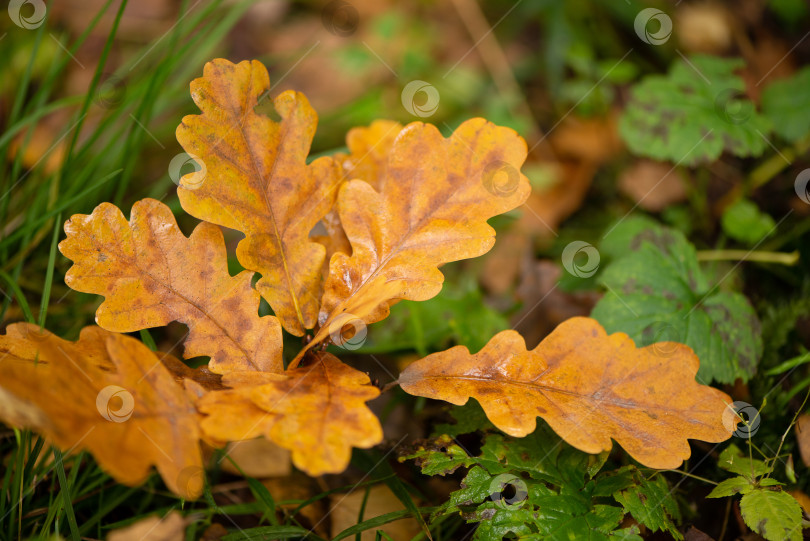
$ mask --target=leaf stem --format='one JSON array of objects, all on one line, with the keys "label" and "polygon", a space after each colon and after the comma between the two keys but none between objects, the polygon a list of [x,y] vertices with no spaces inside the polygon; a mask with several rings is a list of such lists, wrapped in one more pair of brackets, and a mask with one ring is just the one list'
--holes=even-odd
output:
[{"label": "leaf stem", "polygon": [[753,261],[765,263],[772,263],[790,266],[794,265],[799,261],[800,255],[798,251],[788,252],[752,251],[728,249],[730,250],[706,250],[697,252],[697,259],[700,261],[719,261],[723,260],[738,261]]},{"label": "leaf stem", "polygon": [[810,149],[810,133],[791,146],[783,149],[758,165],[750,174],[748,178],[748,188],[751,191],[767,183],[774,178],[794,161],[796,157],[800,156]]},{"label": "leaf stem", "polygon": [[662,470],[666,471],[680,474],[712,485],[718,485],[718,483],[709,479],[689,473],[690,472],[685,472],[681,470],[669,469],[671,470]]},{"label": "leaf stem", "polygon": [[765,478],[769,478],[775,466],[775,463],[778,458],[786,438],[791,429],[796,423],[799,416],[807,403],[810,396],[810,390],[809,388],[801,405],[797,410],[790,424],[782,436],[780,442],[779,446],[773,459],[774,463],[770,471],[766,474]]}]

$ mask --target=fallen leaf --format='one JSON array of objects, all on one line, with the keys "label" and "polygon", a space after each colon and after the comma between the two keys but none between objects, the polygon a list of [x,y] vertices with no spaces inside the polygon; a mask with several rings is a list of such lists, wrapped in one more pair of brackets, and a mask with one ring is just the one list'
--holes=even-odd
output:
[{"label": "fallen leaf", "polygon": [[342,166],[342,178],[347,180],[358,179],[366,181],[378,191],[384,178],[388,163],[389,155],[399,134],[404,127],[399,123],[389,120],[376,120],[367,127],[354,127],[347,133],[346,140],[349,154],[337,153],[332,158]]},{"label": "fallen leaf", "polygon": [[283,374],[251,372],[235,372],[223,376],[223,383],[233,389],[208,393],[198,403],[199,409],[209,416],[201,422],[203,430],[213,439],[234,441],[254,438],[261,435],[280,446],[291,451],[294,465],[312,476],[341,472],[348,466],[352,447],[369,448],[381,441],[383,435],[379,420],[364,403],[379,396],[380,391],[371,384],[367,375],[352,368],[325,352],[311,352],[307,358],[311,364],[288,370]]},{"label": "fallen leaf", "polygon": [[174,377],[175,381],[179,384],[183,385],[190,381],[194,381],[205,390],[215,390],[224,388],[221,381],[222,377],[221,375],[213,373],[208,369],[208,365],[203,365],[197,368],[192,368],[173,356],[165,353],[158,353],[161,357],[162,363]]},{"label": "fallen leaf", "polygon": [[521,437],[535,431],[537,415],[541,417],[567,442],[580,450],[594,454],[612,449],[612,438],[638,461],[648,467],[663,469],[677,468],[691,453],[687,438],[719,443],[730,438],[733,428],[723,426],[723,413],[731,400],[725,393],[694,381],[700,362],[689,347],[669,342],[663,355],[653,346],[639,348],[623,333],[608,335],[594,319],[575,317],[561,324],[535,350],[527,351],[522,337],[516,331],[504,331],[495,336],[479,353],[472,355],[462,345],[429,356],[410,365],[399,377],[400,386],[409,394],[444,400],[461,406],[471,397],[480,402],[489,419],[500,429],[512,436]]},{"label": "fallen leaf", "polygon": [[710,536],[698,529],[691,525],[689,529],[685,535],[685,541],[714,541],[714,539]]},{"label": "fallen leaf", "polygon": [[439,293],[444,278],[438,267],[447,262],[480,256],[494,245],[494,230],[486,222],[490,217],[509,211],[524,202],[530,189],[526,178],[518,171],[526,157],[526,143],[512,130],[496,126],[481,119],[473,119],[464,123],[446,140],[432,124],[412,123],[401,131],[390,152],[388,164],[378,192],[367,182],[355,179],[342,185],[337,204],[341,222],[352,245],[352,254],[335,253],[332,257],[319,318],[321,328],[308,347],[323,341],[337,330],[332,326],[348,316],[371,324],[388,316],[390,305],[400,299],[427,300]]},{"label": "fallen leaf", "polygon": [[93,327],[83,329],[77,342],[65,341],[33,324],[19,323],[8,326],[6,335],[0,336],[0,352],[4,356],[0,366],[0,381],[4,392],[41,411],[42,415],[36,418],[5,417],[6,411],[1,411],[6,422],[36,430],[64,451],[86,449],[92,452],[101,467],[121,483],[134,486],[144,481],[154,464],[172,491],[190,500],[201,494],[202,459],[198,441],[200,437],[196,410],[184,391],[154,353],[135,339]]},{"label": "fallen leaf", "polygon": [[[331,539],[335,537],[344,530],[357,524],[361,507],[365,504],[362,516],[365,521],[393,512],[405,510],[405,507],[386,485],[375,485],[368,488],[368,496],[366,500],[366,489],[358,488],[346,494],[337,493],[330,496]],[[364,541],[375,541],[377,531],[383,531],[394,541],[408,541],[421,532],[420,524],[413,518],[404,518],[375,528],[369,529],[362,533],[360,539]]]},{"label": "fallen leaf", "polygon": [[[377,190],[385,173],[389,154],[396,138],[403,126],[397,122],[388,120],[376,120],[367,127],[356,127],[351,129],[345,137],[349,153],[336,153],[332,158],[341,166],[341,181],[356,179],[365,180]],[[327,262],[336,251],[351,255],[351,246],[342,227],[338,212],[332,208],[322,220],[328,235],[323,239],[317,239],[327,247]]]},{"label": "fallen leaf", "polygon": [[665,163],[642,159],[637,161],[621,174],[618,183],[619,190],[644,209],[653,212],[660,212],[672,204],[684,201],[687,196],[686,186],[681,174],[670,165]]},{"label": "fallen leaf", "polygon": [[547,164],[543,169],[553,180],[547,187],[533,190],[526,201],[519,218],[506,232],[499,234],[499,241],[484,262],[484,271],[481,278],[483,285],[490,291],[496,294],[501,294],[507,291],[518,279],[523,261],[533,253],[533,243],[545,241],[554,237],[561,223],[569,216],[579,209],[590,187],[594,175],[598,169],[598,164],[583,160]]},{"label": "fallen leaf", "polygon": [[557,286],[562,274],[559,264],[550,260],[525,261],[521,281],[516,292],[518,297],[523,303],[523,308],[511,318],[515,323],[513,328],[521,334],[529,346],[535,346],[556,327],[565,320],[578,316],[587,316],[599,299],[599,293],[592,291],[584,291],[566,292]]},{"label": "fallen leaf", "polygon": [[[230,473],[260,479],[271,477],[285,477],[291,473],[290,452],[263,438],[232,442],[228,444],[226,451],[227,458],[221,461],[222,469]],[[235,462],[238,467],[234,466],[231,461]]]},{"label": "fallen leaf", "polygon": [[153,516],[139,520],[129,526],[111,531],[106,539],[109,541],[182,541],[185,537],[185,520],[180,513],[173,511],[163,517]]},{"label": "fallen leaf", "polygon": [[679,5],[676,13],[677,37],[680,44],[690,53],[703,53],[720,55],[731,47],[733,34],[732,28],[733,20],[730,14],[721,3],[700,3]]},{"label": "fallen leaf", "polygon": [[267,69],[257,61],[233,64],[221,58],[205,64],[204,75],[191,83],[191,95],[203,114],[186,116],[177,128],[176,137],[186,152],[202,161],[200,170],[182,177],[178,195],[182,206],[190,214],[200,219],[241,231],[247,236],[237,246],[237,256],[243,267],[263,274],[256,286],[287,330],[299,337],[316,323],[322,269],[326,252],[325,247],[309,238],[310,231],[333,206],[340,169],[330,157],[322,157],[307,165],[306,160],[317,122],[317,115],[303,94],[288,90],[275,98],[274,106],[281,118],[280,122],[253,111],[270,87]]},{"label": "fallen leaf", "polygon": [[554,150],[555,155],[564,159],[595,164],[602,164],[616,157],[623,150],[623,145],[618,133],[618,111],[610,111],[606,115],[591,117],[582,117],[574,115],[567,116],[554,130],[549,140]]},{"label": "fallen leaf", "polygon": [[[295,511],[296,518],[302,525],[310,529],[317,535],[325,538],[329,538],[329,521],[322,518],[328,514],[328,498],[317,499],[313,497],[323,492],[322,479],[314,479],[301,472],[293,471],[289,477],[261,479],[261,483],[265,486],[276,501],[277,508],[285,510],[291,514]],[[299,502],[310,500],[311,504],[299,509]]]},{"label": "fallen leaf", "polygon": [[200,224],[187,239],[180,230],[170,209],[158,200],[144,199],[134,204],[129,223],[117,207],[108,203],[100,204],[91,215],[75,215],[64,225],[68,238],[59,244],[60,252],[75,262],[64,279],[75,290],[102,295],[106,298],[97,311],[95,320],[102,328],[117,332],[129,332],[166,325],[172,321],[179,321],[190,326],[184,352],[184,357],[211,356],[210,369],[217,373],[239,370],[283,371],[281,327],[275,317],[258,315],[259,295],[251,286],[252,272],[244,271],[232,278],[228,272],[226,251],[222,233],[218,227],[207,223]]}]

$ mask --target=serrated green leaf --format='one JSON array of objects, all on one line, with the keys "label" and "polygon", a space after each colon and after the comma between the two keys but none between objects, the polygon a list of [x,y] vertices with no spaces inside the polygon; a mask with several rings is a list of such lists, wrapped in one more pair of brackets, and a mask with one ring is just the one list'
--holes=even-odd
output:
[{"label": "serrated green leaf", "polygon": [[789,142],[795,142],[810,133],[810,67],[805,67],[787,79],[774,82],[768,85],[762,93],[761,101],[762,111],[771,121],[777,134]]},{"label": "serrated green leaf", "polygon": [[632,89],[631,99],[620,120],[619,129],[621,135],[633,153],[660,160],[667,160],[689,166],[715,161],[724,150],[740,156],[759,156],[768,144],[763,138],[770,130],[770,121],[757,113],[752,102],[743,96],[745,87],[742,79],[733,73],[744,64],[740,59],[726,59],[709,56],[695,56],[688,60],[679,60],[674,63],[667,76],[655,75],[646,77]]},{"label": "serrated green leaf", "polygon": [[680,510],[677,503],[671,495],[671,491],[664,477],[659,475],[651,479],[641,478],[639,484],[635,485],[613,496],[639,523],[644,525],[653,531],[666,531],[677,539],[683,539],[675,524],[681,520]]},{"label": "serrated green leaf", "polygon": [[763,478],[757,482],[757,486],[764,487],[781,486],[785,484],[777,480],[772,478]]},{"label": "serrated green leaf", "polygon": [[626,466],[617,470],[600,475],[593,481],[594,485],[591,496],[595,498],[600,497],[611,497],[615,494],[637,483],[636,476],[638,470],[633,466]]},{"label": "serrated green leaf", "polygon": [[732,444],[721,452],[718,461],[718,466],[725,470],[747,478],[752,481],[771,472],[773,468],[761,460],[751,458],[743,453],[736,445]]},{"label": "serrated green leaf", "polygon": [[[511,438],[498,434],[489,435],[481,449],[481,454],[478,460],[491,474],[498,474],[510,472],[524,472],[535,479],[551,482],[559,485],[574,466],[565,465],[561,468],[556,459],[560,453],[560,443],[558,438],[551,437],[546,427],[542,426],[537,430],[524,438]],[[584,460],[588,460],[583,453],[579,453],[581,470],[584,474]]]},{"label": "serrated green leaf", "polygon": [[743,518],[749,527],[769,541],[802,541],[802,513],[800,505],[792,496],[780,490],[759,489],[744,495],[740,503],[740,507]]},{"label": "serrated green leaf", "polygon": [[746,244],[753,245],[774,231],[775,222],[771,216],[760,211],[756,204],[748,200],[741,199],[728,207],[724,212],[721,219],[723,230],[731,237]]},{"label": "serrated green leaf", "polygon": [[409,452],[399,457],[399,461],[412,460],[420,467],[423,474],[431,476],[439,475],[443,476],[453,473],[460,467],[467,467],[476,463],[476,459],[472,457],[448,435],[443,435],[436,438],[423,442]]},{"label": "serrated green leaf", "polygon": [[[609,289],[592,311],[591,316],[599,321],[608,332],[625,332],[640,346],[669,341],[684,343],[692,348],[700,360],[698,380],[707,384],[712,380],[731,384],[737,377],[747,381],[754,373],[763,349],[759,321],[748,300],[740,294],[711,288],[699,266],[694,246],[678,231],[660,226],[642,228],[643,221],[624,220],[630,224],[612,230],[605,240],[618,233],[618,239],[611,239],[608,250],[618,252],[625,246],[625,254],[608,264],[601,276],[601,282]],[[666,355],[668,350],[662,345],[659,354]],[[627,240],[634,231],[635,236]]]},{"label": "serrated green leaf", "polygon": [[540,423],[536,432],[524,438],[514,438],[498,433],[487,433],[479,456],[471,457],[447,434],[423,445],[407,458],[414,458],[426,472],[440,472],[463,466],[470,467],[459,488],[435,514],[440,515],[459,513],[470,523],[479,523],[474,540],[502,539],[505,534],[525,535],[542,535],[542,539],[589,539],[594,540],[625,539],[640,541],[635,529],[616,530],[625,514],[623,508],[595,500],[599,495],[609,497],[616,491],[645,481],[636,467],[623,467],[620,474],[602,473],[592,480],[607,459],[606,454],[595,456],[586,454],[563,443],[546,424]]},{"label": "serrated green leaf", "polygon": [[733,478],[725,480],[718,484],[706,497],[709,498],[717,498],[728,497],[737,494],[745,494],[753,490],[754,487],[750,480],[744,477],[733,477]]}]

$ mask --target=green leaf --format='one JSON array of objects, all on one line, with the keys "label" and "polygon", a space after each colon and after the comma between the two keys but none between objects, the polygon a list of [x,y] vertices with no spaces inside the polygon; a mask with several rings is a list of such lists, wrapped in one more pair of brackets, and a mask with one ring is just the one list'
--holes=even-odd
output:
[{"label": "green leaf", "polygon": [[[436,512],[436,516],[460,513],[469,523],[479,523],[474,540],[500,540],[507,534],[526,536],[541,534],[543,539],[580,539],[601,540],[622,539],[641,541],[636,528],[617,529],[627,512],[624,506],[609,505],[604,501],[620,491],[636,490],[643,499],[654,497],[661,501],[664,517],[679,516],[677,506],[667,490],[655,490],[661,486],[666,489],[666,482],[662,477],[650,483],[636,466],[627,466],[615,471],[598,473],[607,459],[607,453],[588,455],[562,442],[545,423],[540,423],[537,430],[524,438],[514,438],[498,433],[487,433],[479,456],[471,456],[447,434],[418,447],[417,451],[405,458],[414,458],[422,467],[423,472],[446,472],[463,466],[470,467],[460,486]],[[648,524],[651,528],[666,520],[655,514],[656,521]]]},{"label": "green leaf", "polygon": [[802,541],[802,513],[800,505],[792,496],[780,490],[759,489],[744,495],[740,503],[740,507],[743,518],[749,527],[769,541]]},{"label": "green leaf", "polygon": [[775,227],[775,222],[771,216],[760,211],[756,204],[748,200],[740,199],[725,210],[721,219],[722,228],[728,235],[736,240],[752,245],[756,243],[773,232]]},{"label": "green leaf", "polygon": [[745,494],[755,489],[750,480],[744,477],[733,477],[733,478],[725,480],[718,484],[707,496],[709,498],[719,498],[728,497],[737,494]]},{"label": "green leaf", "polygon": [[[407,510],[401,510],[381,515],[364,521],[348,528],[344,530],[332,539],[332,541],[338,541],[353,535],[359,534],[365,531],[382,526],[391,522],[414,516],[414,512]],[[420,508],[417,513],[424,514],[428,514],[436,509],[434,508]]]},{"label": "green leaf", "polygon": [[640,483],[614,495],[614,497],[639,523],[644,525],[653,531],[666,531],[677,539],[683,539],[675,523],[680,522],[681,517],[677,502],[671,496],[671,491],[665,478],[660,474],[651,479],[647,479],[640,475]]},{"label": "green leaf", "polygon": [[274,499],[269,491],[262,483],[255,479],[248,477],[247,480],[250,490],[257,501],[262,503],[266,509],[265,513],[272,524],[277,524],[276,513],[276,504]]},{"label": "green leaf", "polygon": [[773,468],[761,460],[753,459],[746,455],[736,445],[732,444],[721,452],[718,461],[718,466],[723,469],[744,477],[752,482],[758,477],[763,476],[771,472]]},{"label": "green leaf", "polygon": [[423,474],[431,476],[439,475],[443,476],[453,473],[460,467],[468,467],[476,463],[476,459],[470,456],[462,447],[455,443],[452,437],[447,435],[442,435],[435,439],[427,440],[419,444],[415,448],[405,452],[399,457],[399,461],[412,460],[420,467]]},{"label": "green leaf", "polygon": [[488,419],[483,409],[477,401],[473,399],[462,406],[452,406],[450,409],[450,415],[457,421],[452,424],[438,424],[434,426],[433,432],[433,436],[448,435],[454,437],[465,434],[469,434],[482,430],[494,430],[494,426]]},{"label": "green leaf", "polygon": [[619,129],[621,135],[633,153],[659,160],[666,160],[689,166],[711,162],[719,158],[722,152],[727,151],[739,156],[760,156],[768,143],[763,138],[770,130],[770,121],[757,113],[752,102],[744,96],[745,82],[733,72],[743,66],[742,60],[703,56],[695,56],[688,60],[680,60],[674,63],[667,76],[655,75],[646,77],[632,89],[631,99],[620,120]]},{"label": "green leaf", "polygon": [[[605,240],[608,253],[624,254],[608,264],[601,276],[601,281],[608,290],[592,311],[591,316],[599,321],[608,332],[625,332],[640,346],[670,341],[684,343],[692,348],[700,360],[699,381],[706,383],[713,381],[732,384],[737,377],[747,381],[754,373],[763,349],[759,320],[750,304],[744,296],[710,287],[706,277],[700,268],[694,246],[678,231],[660,226],[645,227],[646,220],[628,219],[610,231]],[[663,344],[655,350],[663,356],[672,350]]]},{"label": "green leaf", "polygon": [[760,487],[764,487],[781,486],[785,484],[772,478],[763,478],[756,483]]},{"label": "green leaf", "polygon": [[763,113],[771,120],[775,131],[779,136],[792,143],[797,141],[807,135],[810,131],[810,67],[806,67],[787,79],[774,82],[768,85],[762,93],[761,104]]}]

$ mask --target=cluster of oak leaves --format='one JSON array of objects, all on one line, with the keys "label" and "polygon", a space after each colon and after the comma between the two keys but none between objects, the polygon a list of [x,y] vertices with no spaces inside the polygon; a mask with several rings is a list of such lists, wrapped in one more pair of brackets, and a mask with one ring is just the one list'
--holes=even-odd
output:
[{"label": "cluster of oak leaves", "polygon": [[[88,215],[74,215],[66,224],[60,251],[74,262],[65,279],[71,289],[105,296],[96,314],[97,325],[84,328],[77,342],[66,341],[30,323],[11,324],[0,340],[0,421],[36,430],[63,450],[89,449],[103,468],[123,484],[140,484],[155,465],[169,488],[186,499],[201,495],[201,440],[213,445],[262,436],[291,451],[295,466],[312,475],[340,472],[347,467],[353,447],[373,447],[384,438],[379,421],[365,403],[381,393],[366,376],[324,350],[350,320],[370,324],[384,319],[398,299],[424,301],[440,293],[443,263],[482,255],[494,245],[495,233],[486,220],[520,206],[529,195],[529,182],[519,171],[526,157],[526,144],[514,131],[476,118],[463,123],[446,139],[430,124],[381,121],[348,132],[348,153],[306,161],[318,118],[303,94],[288,90],[274,100],[280,122],[253,111],[269,87],[268,71],[259,63],[213,60],[191,85],[191,95],[203,114],[186,116],[177,130],[178,142],[205,167],[183,177],[178,193],[183,210],[202,221],[188,238],[182,234],[169,207],[149,198],[133,204],[129,222],[118,208],[105,202]],[[476,355],[461,346],[420,359],[399,374],[399,385],[410,394],[461,404],[475,397],[495,426],[515,437],[532,433],[539,415],[568,443],[589,454],[611,449],[613,439],[644,466],[673,469],[691,454],[687,438],[718,442],[729,438],[734,427],[722,422],[730,397],[694,380],[700,362],[689,347],[678,344],[663,357],[653,347],[639,348],[622,332],[608,336],[593,318],[574,318],[561,324],[535,350],[527,351],[523,338],[513,330],[499,333]],[[188,325],[184,357],[210,356],[207,367],[192,369],[169,355],[154,352],[126,333],[174,322]],[[245,233],[235,252],[245,271],[231,277],[220,225]],[[121,389],[132,400],[131,416],[124,420],[104,415],[104,401]],[[285,369],[282,357],[282,327],[294,335],[312,337]],[[506,170],[509,183],[494,190],[492,174]],[[276,314],[259,317],[260,295]],[[318,222],[325,226],[325,236],[309,235]],[[262,275],[253,287],[251,270]]]}]

